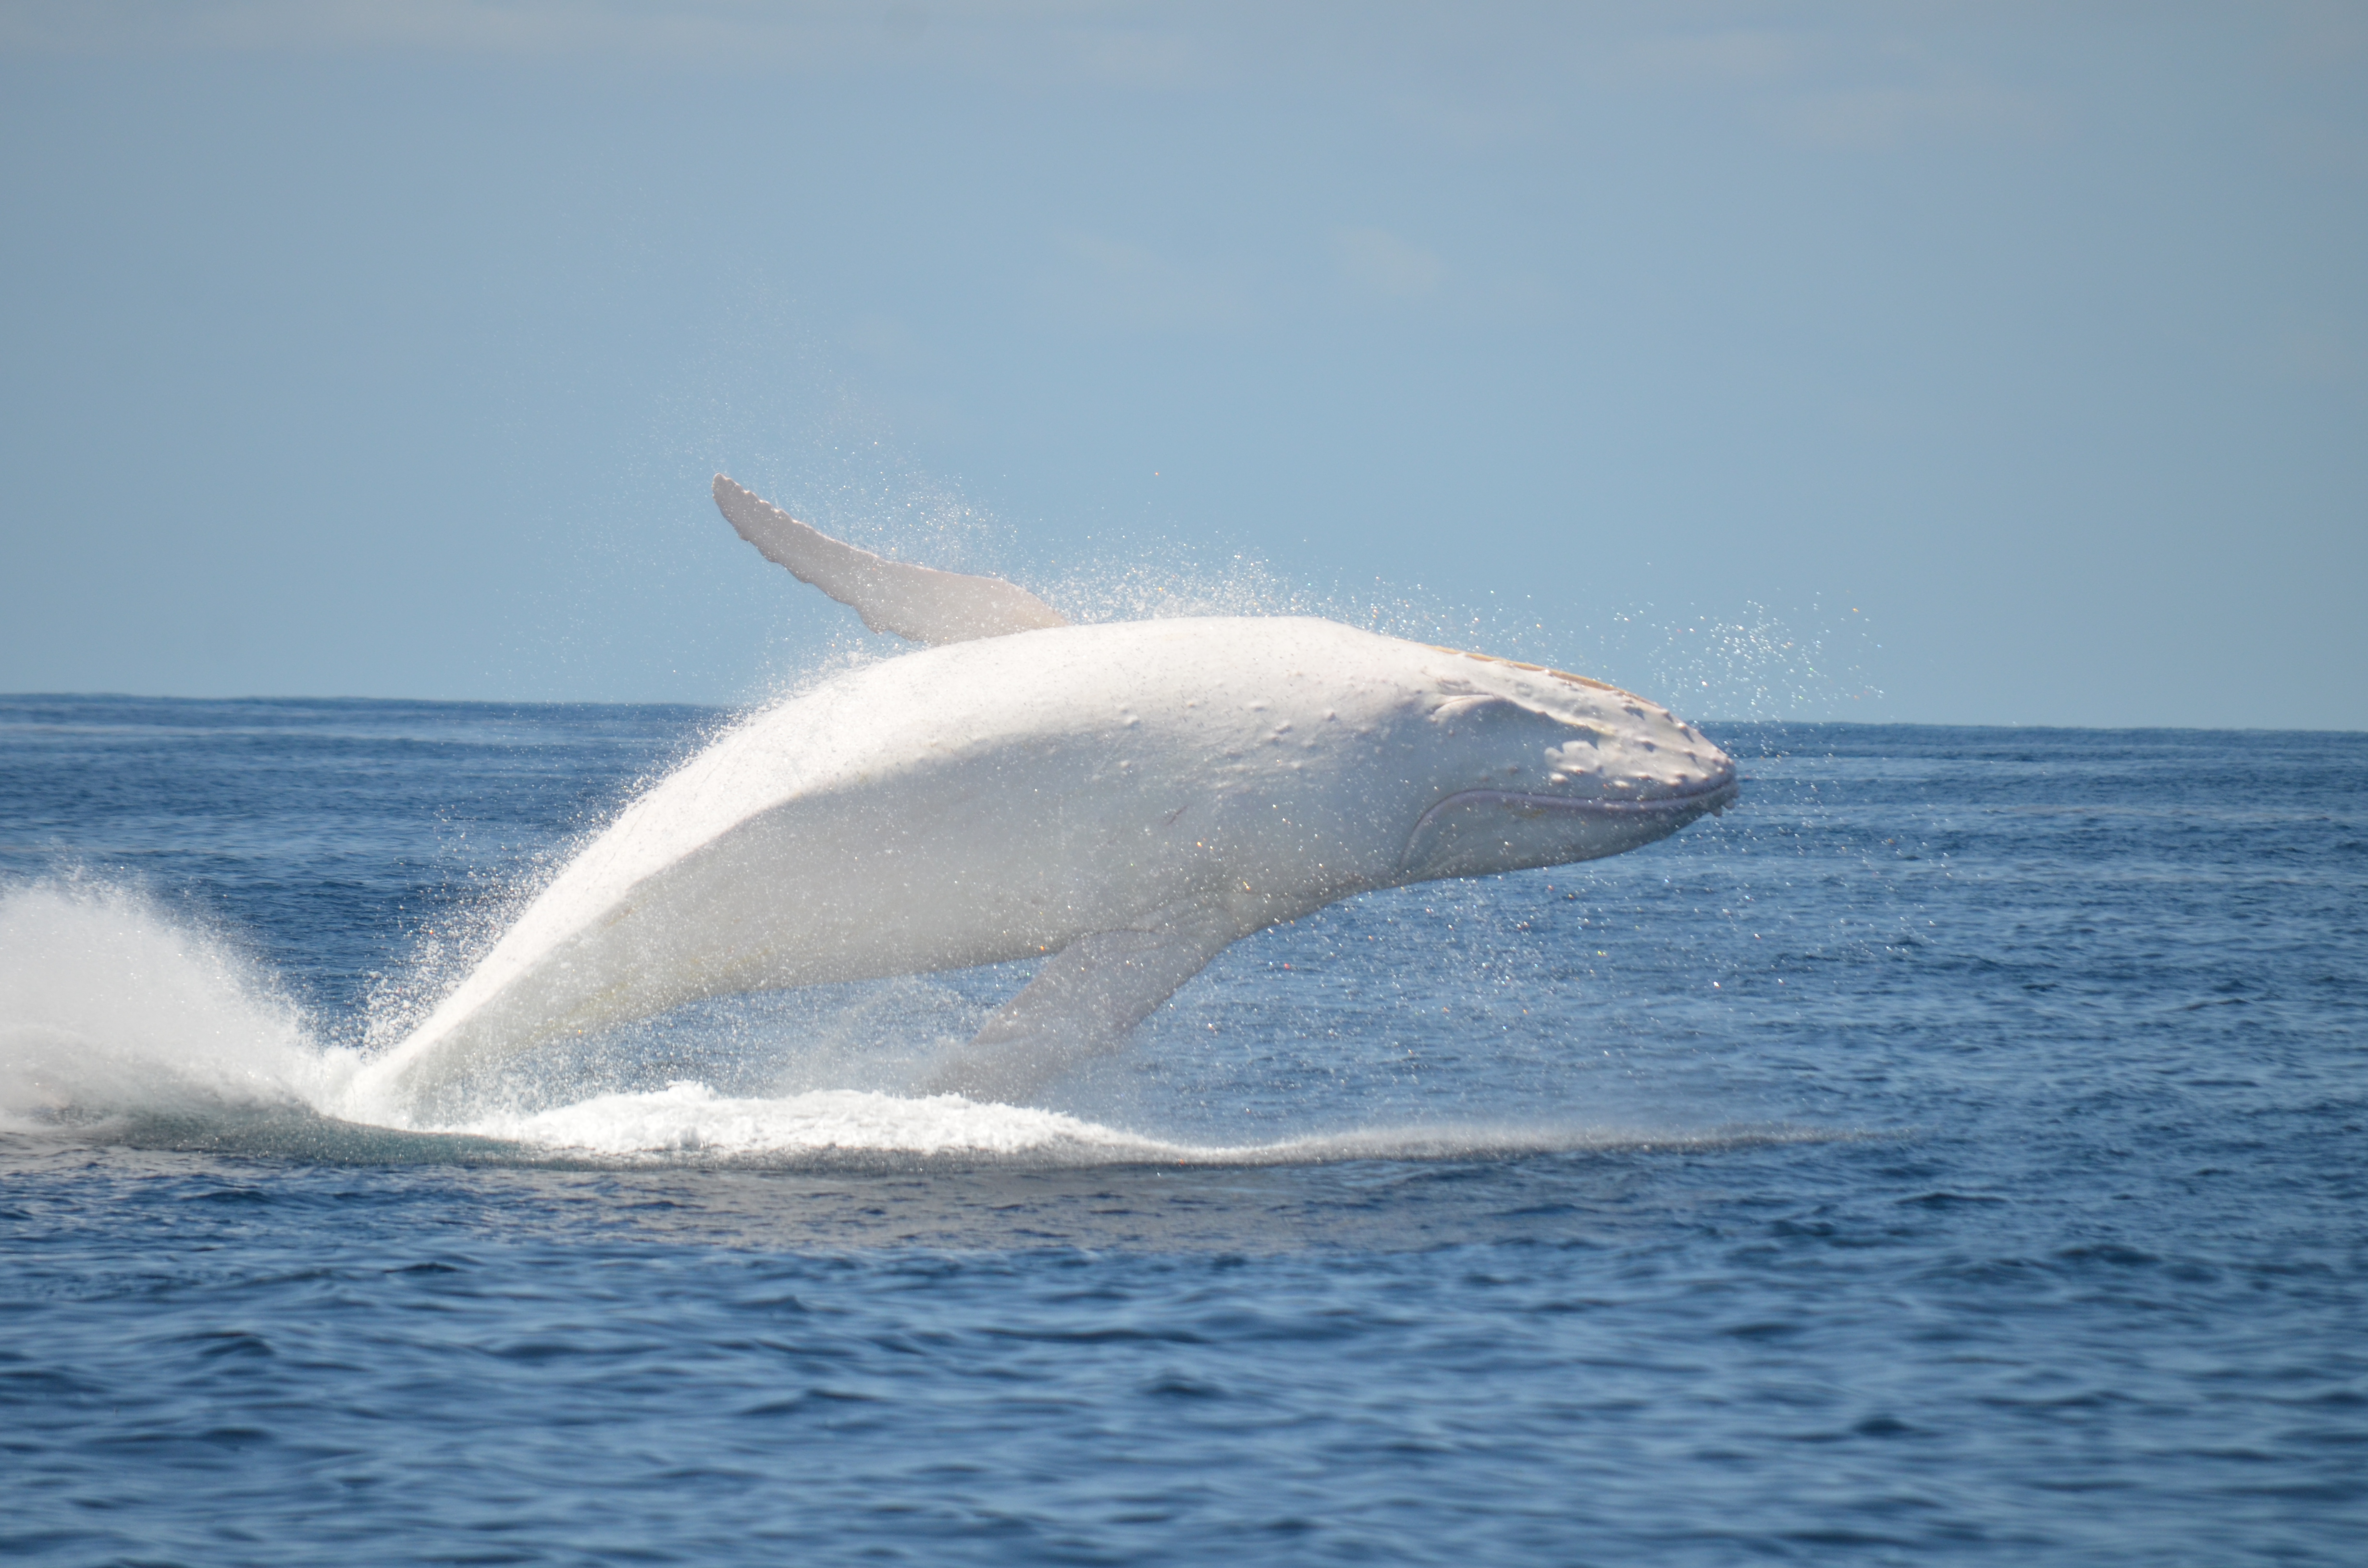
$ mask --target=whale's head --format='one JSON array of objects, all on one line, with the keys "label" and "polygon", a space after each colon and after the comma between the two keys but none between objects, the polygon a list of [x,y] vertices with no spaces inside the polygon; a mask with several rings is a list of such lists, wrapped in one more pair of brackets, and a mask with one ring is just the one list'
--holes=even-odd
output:
[{"label": "whale's head", "polygon": [[1731,803],[1738,793],[1734,762],[1697,729],[1656,704],[1596,680],[1486,655],[1437,649],[1452,660],[1429,665],[1431,678],[1417,710],[1432,766],[1426,771],[1424,798],[1405,845],[1400,868],[1406,881],[1485,874],[1602,858],[1657,840]]}]

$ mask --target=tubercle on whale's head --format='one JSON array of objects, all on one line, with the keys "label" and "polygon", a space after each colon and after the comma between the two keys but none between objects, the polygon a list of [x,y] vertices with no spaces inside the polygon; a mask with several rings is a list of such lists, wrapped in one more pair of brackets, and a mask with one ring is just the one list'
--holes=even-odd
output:
[{"label": "tubercle on whale's head", "polygon": [[1432,667],[1438,692],[1430,710],[1431,722],[1475,763],[1502,771],[1489,787],[1561,799],[1644,801],[1706,793],[1734,783],[1734,761],[1702,733],[1659,704],[1604,682],[1539,665],[1461,650],[1439,649],[1457,662]]},{"label": "tubercle on whale's head", "polygon": [[1734,761],[1697,728],[1646,699],[1588,677],[1462,650],[1437,649],[1449,657],[1425,665],[1433,688],[1421,698],[1435,742],[1430,793],[1406,842],[1401,869],[1409,880],[1480,874],[1599,858],[1652,842],[1731,803],[1737,792]]}]

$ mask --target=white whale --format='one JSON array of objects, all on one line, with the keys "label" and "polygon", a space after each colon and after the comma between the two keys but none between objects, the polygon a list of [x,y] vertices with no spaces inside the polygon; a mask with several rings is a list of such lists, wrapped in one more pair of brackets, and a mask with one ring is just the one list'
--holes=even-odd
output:
[{"label": "white whale", "polygon": [[1735,798],[1732,760],[1661,707],[1599,681],[1490,656],[1417,644],[1314,618],[1200,618],[1075,626],[1015,585],[886,562],[816,533],[718,476],[718,505],[764,553],[860,610],[868,625],[938,644],[849,674],[744,722],[632,804],[550,883],[461,985],[408,1039],[362,1070],[359,1089],[426,1114],[483,1086],[506,1060],[540,1044],[720,994],[891,976],[1047,956],[1032,981],[938,1071],[930,1089],[1007,1099],[1123,1040],[1135,1025],[1234,940],[1358,892],[1430,879],[1479,875],[1611,856],[1662,838]]}]

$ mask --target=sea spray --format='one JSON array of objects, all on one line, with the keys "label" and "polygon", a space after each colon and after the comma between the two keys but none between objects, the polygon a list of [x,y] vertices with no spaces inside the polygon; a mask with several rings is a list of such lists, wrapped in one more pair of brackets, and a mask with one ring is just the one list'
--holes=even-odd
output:
[{"label": "sea spray", "polygon": [[[776,1085],[772,1092],[729,1093],[700,1080],[627,1091],[564,1056],[538,1084],[538,1104],[486,1108],[446,1124],[408,1127],[400,1113],[355,1095],[357,1052],[322,1043],[324,1032],[229,935],[164,909],[135,888],[67,877],[0,891],[0,1131],[124,1134],[136,1142],[243,1149],[249,1153],[365,1164],[461,1158],[504,1164],[726,1164],[793,1168],[920,1161],[1053,1167],[1112,1165],[1254,1165],[1787,1142],[1831,1135],[1769,1127],[1679,1133],[1627,1127],[1471,1122],[1370,1128],[1247,1142],[1167,1138],[1061,1111],[855,1087]],[[818,1008],[803,1008],[791,1031],[825,1049],[797,1077],[831,1078],[827,1061],[852,1048],[844,1031],[872,1040],[943,1022],[930,1014],[971,1006],[948,995],[916,999],[911,982],[855,988]],[[647,1036],[705,1028],[682,1017]]]},{"label": "sea spray", "polygon": [[168,915],[136,890],[69,876],[0,889],[0,1124],[15,1129],[159,1117],[203,1116],[224,1109],[323,1105],[351,1072],[352,1054],[322,1047],[309,1020],[228,937]]}]

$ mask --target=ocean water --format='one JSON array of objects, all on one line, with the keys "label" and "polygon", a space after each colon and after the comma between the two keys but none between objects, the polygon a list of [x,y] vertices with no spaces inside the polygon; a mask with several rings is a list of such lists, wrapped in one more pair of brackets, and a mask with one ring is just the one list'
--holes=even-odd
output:
[{"label": "ocean water", "polygon": [[1023,967],[711,1004],[539,1058],[463,1124],[403,1131],[333,1114],[344,1076],[460,975],[520,892],[722,716],[688,709],[0,698],[0,1556],[52,1563],[588,1562],[2357,1563],[2368,1548],[2368,735],[1712,725],[1746,775],[1742,804],[1661,846],[1593,865],[1372,895],[1239,944],[1144,1027],[1131,1050],[1024,1108],[915,1097],[919,1073],[1027,977]]}]

